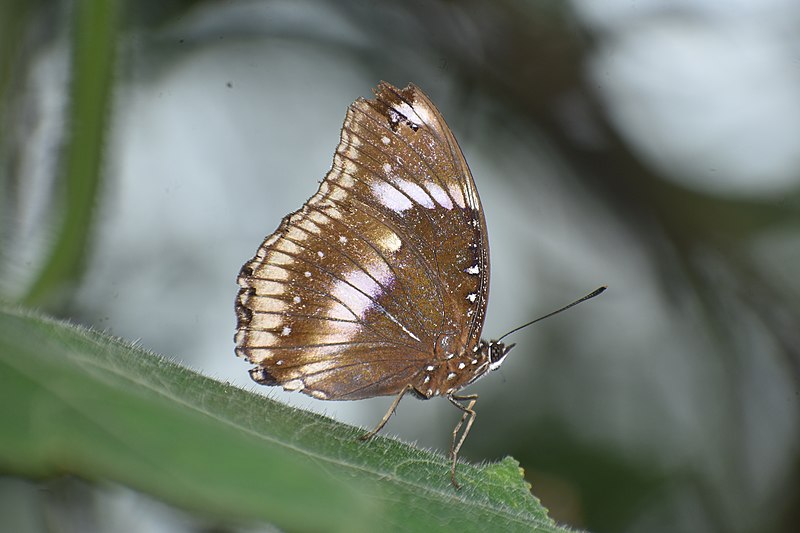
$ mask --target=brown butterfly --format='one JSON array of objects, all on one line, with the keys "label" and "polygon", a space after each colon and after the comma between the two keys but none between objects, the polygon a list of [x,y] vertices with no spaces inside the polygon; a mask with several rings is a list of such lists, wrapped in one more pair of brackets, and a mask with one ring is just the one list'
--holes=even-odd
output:
[{"label": "brown butterfly", "polygon": [[442,395],[463,412],[454,430],[450,451],[452,484],[458,487],[455,475],[458,453],[474,421],[477,395],[458,395],[459,390],[499,366],[513,345],[481,340],[489,287],[489,252],[485,219],[475,184],[459,146],[439,111],[425,94],[412,83],[402,90],[384,82],[375,89],[375,100],[358,99],[349,107],[331,168],[316,193],[299,210],[285,217],[275,233],[266,238],[253,259],[243,266],[238,277],[236,353],[256,365],[249,373],[256,382],[301,392],[322,400],[352,400],[395,394],[395,401],[375,429],[362,437],[371,439],[386,423],[407,391],[422,399]]}]

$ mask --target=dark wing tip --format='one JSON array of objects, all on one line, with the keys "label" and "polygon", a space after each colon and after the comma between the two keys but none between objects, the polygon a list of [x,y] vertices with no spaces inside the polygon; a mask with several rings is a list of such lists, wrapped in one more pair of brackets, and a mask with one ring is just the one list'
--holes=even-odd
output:
[{"label": "dark wing tip", "polygon": [[257,383],[268,386],[273,386],[281,384],[267,369],[260,366],[258,366],[249,370],[250,377]]}]

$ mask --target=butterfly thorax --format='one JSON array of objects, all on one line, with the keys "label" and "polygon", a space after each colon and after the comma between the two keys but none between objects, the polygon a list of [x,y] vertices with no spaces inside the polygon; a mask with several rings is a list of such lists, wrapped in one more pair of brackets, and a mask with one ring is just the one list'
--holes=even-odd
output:
[{"label": "butterfly thorax", "polygon": [[499,368],[508,352],[513,348],[514,344],[507,346],[496,341],[487,341],[482,339],[474,347],[459,354],[445,351],[442,356],[436,358],[437,362],[425,366],[414,386],[417,392],[424,398],[430,398],[434,396],[452,394],[490,372]]}]

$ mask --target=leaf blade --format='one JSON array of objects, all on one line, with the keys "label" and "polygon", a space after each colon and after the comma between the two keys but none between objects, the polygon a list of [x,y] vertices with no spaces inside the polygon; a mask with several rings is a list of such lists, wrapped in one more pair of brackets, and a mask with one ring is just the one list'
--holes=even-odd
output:
[{"label": "leaf blade", "polygon": [[291,529],[369,531],[379,522],[385,530],[443,529],[481,530],[488,524],[507,531],[560,531],[522,481],[518,465],[511,458],[486,466],[458,465],[464,488],[456,492],[449,483],[447,458],[385,437],[364,444],[355,439],[362,431],[318,415],[297,410],[252,393],[209,379],[118,339],[16,310],[0,308],[0,392],[0,430],[11,437],[0,439],[0,470],[36,478],[68,472],[93,480],[108,479],[145,491],[176,505],[217,517],[266,520]]}]

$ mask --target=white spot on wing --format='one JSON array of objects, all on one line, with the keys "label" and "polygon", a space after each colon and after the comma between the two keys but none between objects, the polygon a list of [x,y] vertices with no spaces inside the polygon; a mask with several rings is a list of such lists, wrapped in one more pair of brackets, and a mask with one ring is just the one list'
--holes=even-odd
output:
[{"label": "white spot on wing", "polygon": [[475,302],[477,298],[477,294],[475,293],[471,293],[467,295],[466,299],[471,302],[473,303]]},{"label": "white spot on wing", "polygon": [[314,224],[301,224],[301,227],[313,233],[319,234],[321,231],[321,227],[328,223],[327,217],[325,217],[321,212],[314,211],[307,214],[308,218]]},{"label": "white spot on wing", "polygon": [[446,192],[441,186],[434,182],[429,182],[425,184],[427,189],[438,204],[450,211],[453,207],[452,201]]},{"label": "white spot on wing", "polygon": [[[375,308],[377,304],[375,300],[383,293],[385,287],[390,285],[394,280],[393,276],[388,270],[386,275],[378,278],[378,282],[363,271],[358,270],[345,273],[345,281],[337,280],[331,290],[331,294],[340,301],[359,318],[363,320],[369,310]],[[421,342],[419,338],[386,310],[382,308],[381,312],[397,325],[408,335],[417,341]]]},{"label": "white spot on wing", "polygon": [[286,302],[277,298],[269,297],[259,297],[255,302],[255,311],[269,313],[279,313],[285,311],[287,308]]},{"label": "white spot on wing", "polygon": [[283,384],[283,388],[288,391],[300,391],[305,388],[305,384],[303,380],[299,379],[294,379]]},{"label": "white spot on wing", "polygon": [[402,247],[402,242],[399,237],[393,231],[388,231],[380,237],[379,243],[383,249],[391,253],[398,251]]},{"label": "white spot on wing", "polygon": [[449,184],[448,189],[452,198],[453,198],[458,206],[463,209],[466,205],[464,197],[461,190],[457,184],[454,182]]},{"label": "white spot on wing", "polygon": [[285,269],[281,267],[275,265],[269,264],[265,264],[258,270],[258,274],[262,277],[274,280],[287,280],[289,277],[289,272]]},{"label": "white spot on wing", "polygon": [[342,167],[342,172],[351,176],[357,172],[358,172],[358,168],[355,163],[353,163],[352,159],[358,159],[358,150],[350,146],[345,150],[344,155],[348,158],[346,159],[339,158],[339,161]]},{"label": "white spot on wing", "polygon": [[344,281],[337,280],[330,292],[333,296],[339,300],[357,316],[362,319],[365,317],[367,311],[373,307],[374,303],[372,299],[378,297],[383,291],[382,287],[372,278],[363,271],[351,271],[346,274]]},{"label": "white spot on wing", "polygon": [[417,203],[429,209],[435,208],[435,205],[430,195],[421,187],[417,184],[403,179],[395,179],[393,181],[397,186]]},{"label": "white spot on wing", "polygon": [[274,265],[290,265],[294,263],[294,259],[292,256],[282,253],[279,251],[273,251],[270,255],[269,262]]},{"label": "white spot on wing", "polygon": [[[348,196],[348,191],[338,188],[332,192],[327,195],[327,198],[334,200],[340,201],[345,200]],[[333,209],[325,213],[334,218],[341,218],[341,213],[337,209]]]},{"label": "white spot on wing", "polygon": [[466,269],[465,270],[466,273],[473,275],[477,275],[480,271],[478,264],[476,264]]},{"label": "white spot on wing", "polygon": [[371,185],[372,192],[379,200],[382,205],[395,212],[403,212],[411,208],[413,205],[409,198],[397,189],[388,183],[380,181]]},{"label": "white spot on wing", "polygon": [[410,106],[405,102],[400,102],[395,108],[398,112],[405,116],[411,123],[417,126],[423,125],[424,119],[427,118],[427,111],[422,108],[416,110]]}]

